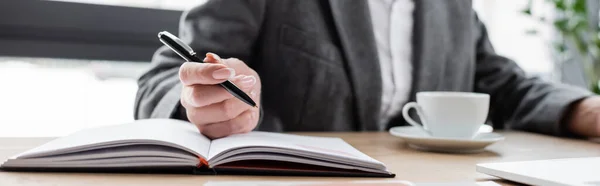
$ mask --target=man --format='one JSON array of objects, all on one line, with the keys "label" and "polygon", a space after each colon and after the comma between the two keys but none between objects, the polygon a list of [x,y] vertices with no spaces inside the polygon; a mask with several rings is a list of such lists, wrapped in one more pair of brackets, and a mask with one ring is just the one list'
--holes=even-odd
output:
[{"label": "man", "polygon": [[[471,8],[471,2],[466,0],[437,1],[433,0],[373,0],[367,1],[319,0],[214,0],[183,13],[179,36],[200,54],[207,53],[206,63],[183,63],[182,59],[164,46],[154,55],[152,68],[140,78],[136,104],[136,118],[177,118],[193,122],[203,134],[215,138],[256,130],[275,131],[380,131],[405,123],[399,111],[403,104],[414,99],[417,91],[459,91],[487,93],[491,95],[489,120],[497,128],[507,127],[560,136],[600,136],[600,99],[587,91],[565,85],[551,84],[535,78],[530,78],[512,61],[496,54],[491,45],[485,28]],[[259,103],[259,108],[252,108],[215,85],[229,78]]]}]

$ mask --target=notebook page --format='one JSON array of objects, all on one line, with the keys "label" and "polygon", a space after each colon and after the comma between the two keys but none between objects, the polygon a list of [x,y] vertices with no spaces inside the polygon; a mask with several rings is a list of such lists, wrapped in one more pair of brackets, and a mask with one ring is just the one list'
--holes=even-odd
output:
[{"label": "notebook page", "polygon": [[311,152],[345,158],[358,160],[375,164],[383,165],[383,164],[359,151],[339,138],[315,137],[286,134],[254,131],[249,133],[232,135],[228,137],[215,140],[212,143],[208,159],[211,159],[218,154],[229,149],[244,147],[268,147],[292,149]]},{"label": "notebook page", "polygon": [[179,120],[165,119],[148,119],[146,120],[138,120],[132,123],[87,129],[79,131],[65,137],[62,137],[20,154],[16,157],[31,156],[40,153],[45,153],[63,149],[80,147],[119,141],[132,141],[134,142],[148,140],[156,140],[179,145],[192,151],[192,153],[205,157],[208,153],[210,147],[211,141],[207,138],[201,135],[193,124]]}]

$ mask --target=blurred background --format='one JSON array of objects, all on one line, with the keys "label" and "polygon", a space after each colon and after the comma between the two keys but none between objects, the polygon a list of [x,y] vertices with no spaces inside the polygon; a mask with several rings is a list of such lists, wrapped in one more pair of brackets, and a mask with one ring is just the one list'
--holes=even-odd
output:
[{"label": "blurred background", "polygon": [[[84,128],[123,123],[133,121],[133,106],[137,87],[136,78],[147,69],[154,51],[161,45],[156,38],[156,33],[163,30],[177,33],[180,15],[185,9],[201,4],[206,0],[68,0],[52,1],[30,0],[1,0],[0,5],[0,137],[62,136]],[[514,60],[530,75],[553,81],[568,83],[592,89],[597,80],[593,66],[597,48],[598,0],[554,0],[550,1],[502,0],[473,0],[473,7],[487,26],[492,41],[498,53]]]}]

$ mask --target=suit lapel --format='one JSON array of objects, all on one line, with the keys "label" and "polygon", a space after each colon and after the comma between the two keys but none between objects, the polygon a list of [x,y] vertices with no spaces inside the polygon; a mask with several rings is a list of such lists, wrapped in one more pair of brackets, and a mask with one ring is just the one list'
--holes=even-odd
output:
[{"label": "suit lapel", "polygon": [[[358,117],[361,124],[359,130],[378,130],[379,112],[381,101],[381,92],[382,88],[379,64],[368,7],[367,1],[355,1],[329,0],[335,24],[342,46],[354,92]],[[441,29],[437,29],[439,20],[435,12],[440,10],[440,2],[435,0],[416,0],[413,16],[412,53],[413,77],[410,100],[414,100],[418,91],[427,91],[438,90],[446,63],[444,53],[444,46],[440,44],[443,34]]]},{"label": "suit lapel", "polygon": [[413,81],[410,100],[415,100],[417,91],[427,91],[438,90],[442,75],[445,63],[444,58],[444,47],[441,43],[443,34],[441,29],[437,29],[437,15],[433,15],[439,9],[438,4],[441,2],[434,0],[415,0],[414,18],[412,48]]},{"label": "suit lapel", "polygon": [[358,1],[330,0],[330,3],[335,24],[341,42],[344,55],[347,62],[347,69],[353,87],[355,98],[357,115],[357,119],[360,121],[359,130],[378,130],[379,112],[381,99],[380,98],[382,89],[380,71],[377,54],[369,11],[367,1]]}]

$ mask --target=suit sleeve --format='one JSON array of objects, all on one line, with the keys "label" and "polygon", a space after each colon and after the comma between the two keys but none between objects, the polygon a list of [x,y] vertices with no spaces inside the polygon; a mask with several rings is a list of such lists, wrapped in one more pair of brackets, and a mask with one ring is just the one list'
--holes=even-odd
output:
[{"label": "suit sleeve", "polygon": [[[251,65],[253,57],[253,49],[261,27],[265,8],[265,2],[261,0],[242,0],[238,1],[224,0],[212,0],[183,13],[180,23],[179,34],[180,39],[189,45],[198,53],[214,52],[223,57],[236,57]],[[185,61],[165,46],[157,50],[153,57],[150,69],[138,79],[138,90],[136,96],[134,119],[161,118],[172,118],[186,120],[185,110],[180,103],[181,84],[178,77],[179,66]]]},{"label": "suit sleeve", "polygon": [[538,78],[527,77],[523,70],[514,62],[506,58],[496,54],[489,40],[486,29],[482,22],[476,18],[475,22],[476,44],[476,76],[475,89],[476,91],[490,94],[490,113],[489,118],[496,128],[505,126],[509,128],[551,135],[562,136],[572,136],[565,127],[564,119],[573,103],[591,95],[590,91],[576,87],[562,84],[546,82]]}]

